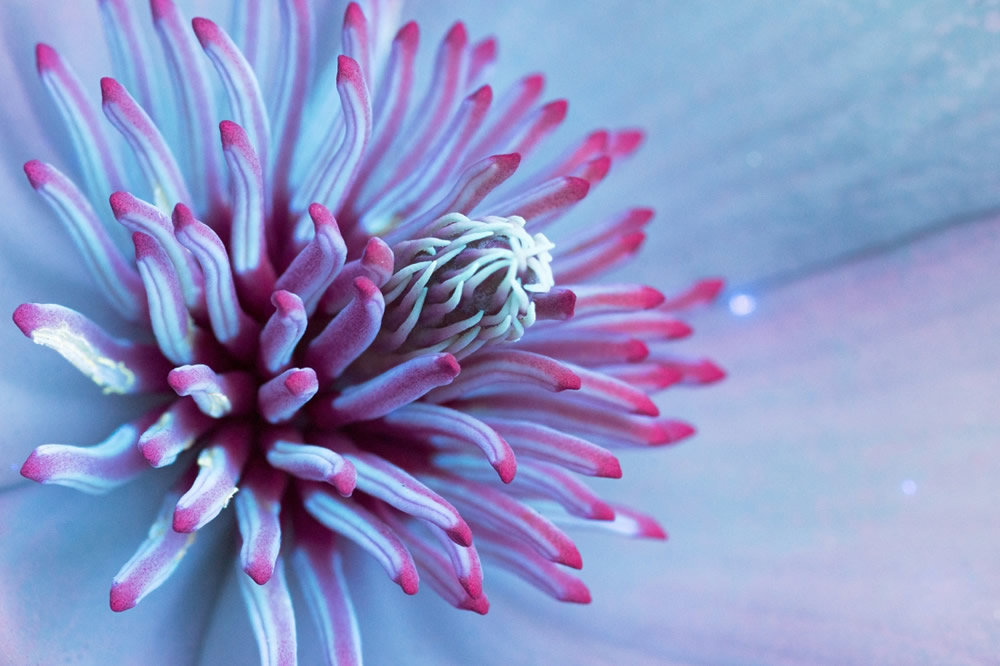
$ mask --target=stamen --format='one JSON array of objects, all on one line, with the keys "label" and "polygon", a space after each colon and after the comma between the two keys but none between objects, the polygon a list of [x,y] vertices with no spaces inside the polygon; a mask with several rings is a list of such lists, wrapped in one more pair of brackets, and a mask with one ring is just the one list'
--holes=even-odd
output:
[{"label": "stamen", "polygon": [[440,437],[462,444],[471,444],[482,450],[491,466],[495,469],[504,483],[510,483],[515,476],[517,467],[513,452],[506,442],[494,430],[477,419],[462,412],[446,407],[415,402],[400,408],[384,416],[380,422],[392,430],[405,435],[425,440]]},{"label": "stamen", "polygon": [[61,485],[91,494],[104,494],[132,480],[150,467],[136,447],[140,435],[158,418],[161,410],[156,409],[139,418],[120,426],[110,435],[100,443],[87,447],[57,444],[41,445],[32,452],[20,470],[22,476],[40,483]]},{"label": "stamen", "polygon": [[[337,86],[344,114],[345,132],[333,160],[327,163],[318,182],[312,199],[322,202],[332,211],[339,211],[356,176],[364,152],[371,135],[372,124],[371,103],[367,89],[357,62],[345,56],[338,56]],[[302,189],[308,195],[309,191]]]},{"label": "stamen", "polygon": [[475,163],[463,172],[457,179],[451,191],[436,205],[385,233],[386,242],[394,243],[427,235],[431,224],[449,213],[467,214],[473,209],[491,192],[513,175],[520,163],[520,155],[516,154],[495,155]]},{"label": "stamen", "polygon": [[637,363],[603,366],[600,371],[638,389],[652,392],[664,389],[683,380],[685,374],[680,370],[664,363],[654,362]]},{"label": "stamen", "polygon": [[342,564],[342,556],[336,544],[336,538],[332,533],[318,525],[301,511],[295,514],[296,548],[292,557],[292,564],[314,621],[318,628],[328,663],[343,666],[362,664],[362,657],[358,625]]},{"label": "stamen", "polygon": [[510,349],[481,351],[469,359],[469,363],[463,365],[462,373],[450,385],[436,389],[424,397],[428,402],[443,403],[466,396],[479,389],[498,387],[502,388],[504,384],[524,385],[529,384],[555,392],[581,389],[581,379],[573,369],[555,359],[537,354]]},{"label": "stamen", "polygon": [[567,363],[566,366],[580,378],[581,384],[578,395],[637,414],[649,416],[659,416],[659,410],[645,392],[615,378],[607,375],[601,371],[597,371]]},{"label": "stamen", "polygon": [[664,295],[654,288],[643,285],[629,284],[620,284],[616,285],[581,285],[572,287],[576,297],[575,319],[597,313],[645,310],[657,307],[664,302]]},{"label": "stamen", "polygon": [[262,417],[270,423],[275,424],[290,420],[318,391],[318,382],[315,371],[311,368],[297,369],[289,369],[260,386],[257,396],[257,405]]},{"label": "stamen", "polygon": [[184,304],[181,284],[166,251],[153,237],[142,233],[133,233],[138,269],[146,289],[153,332],[162,354],[179,366],[194,361],[193,332],[194,325]]},{"label": "stamen", "polygon": [[186,121],[191,166],[200,177],[196,179],[207,201],[209,210],[219,211],[223,206],[222,175],[223,171],[222,156],[210,145],[215,125],[215,97],[197,40],[189,29],[184,15],[172,0],[151,0],[150,4],[153,18],[170,71],[175,93]]},{"label": "stamen", "polygon": [[544,340],[540,334],[521,340],[518,344],[519,349],[549,356],[558,357],[566,361],[589,367],[601,366],[610,364],[639,362],[647,358],[650,352],[648,346],[640,340],[629,336],[613,336],[602,334],[591,334],[576,332],[570,329],[560,327],[545,332]]},{"label": "stamen", "polygon": [[556,429],[596,436],[606,441],[611,446],[638,445],[643,446],[655,446],[673,444],[694,434],[694,429],[688,424],[678,421],[622,413],[610,410],[595,409],[588,402],[561,400],[553,394],[533,391],[528,395],[493,394],[487,398],[475,398],[455,403],[456,408],[490,417],[529,419]]},{"label": "stamen", "polygon": [[262,663],[271,666],[293,666],[297,663],[296,652],[297,648],[295,618],[290,591],[285,577],[283,560],[278,557],[273,576],[264,584],[256,584],[245,577],[239,575],[240,588],[244,602],[249,614]]},{"label": "stamen", "polygon": [[240,490],[235,497],[235,509],[242,542],[240,557],[242,570],[259,585],[265,584],[273,575],[282,540],[281,518],[281,500],[288,482],[287,475],[265,463],[259,458],[252,458],[240,481]]},{"label": "stamen", "polygon": [[221,121],[220,128],[223,150],[231,175],[233,207],[230,252],[234,273],[239,281],[239,285],[250,299],[251,305],[266,302],[273,289],[274,271],[268,258],[265,231],[266,212],[262,165],[247,133],[238,125],[230,121]]},{"label": "stamen", "polygon": [[145,314],[145,299],[142,284],[137,272],[124,258],[110,237],[88,201],[70,180],[52,166],[38,161],[29,161],[23,167],[32,187],[40,194],[57,214],[82,255],[100,290],[123,316],[132,321],[139,321]]},{"label": "stamen", "polygon": [[[266,109],[255,73],[246,59],[224,30],[208,19],[196,17],[192,21],[192,27],[202,47],[213,64],[226,91],[230,109],[235,114],[236,124],[245,129],[249,151],[256,155],[263,172],[267,172],[267,155],[270,142],[270,128]],[[232,159],[227,154],[227,161],[233,171]],[[233,262],[238,264],[238,269],[243,267],[239,262]]]},{"label": "stamen", "polygon": [[89,101],[86,92],[77,75],[52,47],[41,43],[36,46],[36,64],[39,77],[58,108],[73,144],[75,154],[79,160],[88,192],[96,200],[101,199],[110,191],[125,187],[117,154],[111,147],[105,128]]},{"label": "stamen", "polygon": [[403,363],[365,382],[352,386],[331,400],[317,402],[312,414],[318,423],[329,428],[348,423],[378,418],[409,404],[421,397],[432,389],[449,383],[459,374],[460,366],[451,354],[444,353],[419,356]]},{"label": "stamen", "polygon": [[375,97],[374,112],[374,128],[369,147],[366,151],[358,175],[347,199],[352,205],[352,212],[356,215],[361,211],[357,206],[358,194],[370,180],[369,176],[381,163],[386,151],[398,136],[407,111],[413,80],[413,67],[419,40],[419,30],[417,24],[411,21],[399,30],[392,44],[390,57],[382,77],[382,82]]},{"label": "stamen", "polygon": [[665,531],[653,517],[626,506],[616,504],[612,506],[616,517],[611,521],[595,521],[566,516],[560,516],[556,519],[559,524],[569,527],[605,532],[633,538],[664,540],[668,538]]},{"label": "stamen", "polygon": [[470,139],[479,128],[492,102],[492,89],[488,86],[483,86],[464,100],[447,128],[428,153],[421,168],[413,171],[401,179],[392,189],[381,196],[378,203],[361,218],[360,224],[365,230],[380,231],[394,226],[415,212],[422,203],[435,197],[437,191],[458,166]]},{"label": "stamen", "polygon": [[258,325],[242,310],[236,292],[231,268],[225,245],[211,228],[195,219],[188,208],[182,204],[178,204],[173,213],[173,220],[178,241],[194,255],[201,267],[205,282],[205,297],[210,323],[216,339],[239,359],[246,360],[254,355]]},{"label": "stamen", "polygon": [[559,255],[553,263],[553,271],[557,282],[561,284],[577,284],[583,281],[593,279],[609,271],[635,255],[642,245],[646,237],[642,231],[634,231],[610,238],[592,247],[568,256]]},{"label": "stamen", "polygon": [[502,436],[510,445],[518,457],[522,456],[556,464],[576,472],[592,476],[610,478],[621,478],[622,472],[620,464],[616,457],[608,450],[579,437],[529,421],[491,416],[483,417],[483,422]]},{"label": "stamen", "polygon": [[156,70],[152,65],[153,60],[148,50],[144,32],[135,14],[125,0],[98,0],[104,24],[105,37],[111,51],[114,71],[119,72],[128,85],[138,90],[141,103],[151,116],[156,116],[158,111],[154,91],[157,83],[155,74]]},{"label": "stamen", "polygon": [[156,239],[156,243],[168,255],[172,271],[183,288],[183,302],[194,311],[200,311],[204,307],[203,277],[194,257],[179,243],[175,235],[173,225],[165,213],[156,207],[141,200],[126,192],[117,192],[112,194],[109,200],[115,218],[130,231],[149,235]]},{"label": "stamen", "polygon": [[283,196],[285,190],[296,138],[299,134],[308,85],[313,66],[313,49],[311,27],[313,23],[309,3],[305,0],[283,0],[279,2],[280,14],[280,52],[278,64],[278,81],[275,88],[274,131],[278,147],[273,169],[274,187]]},{"label": "stamen", "polygon": [[465,85],[470,88],[478,86],[492,67],[495,62],[497,54],[497,41],[495,37],[490,36],[477,43],[471,50],[469,61],[469,65]]},{"label": "stamen", "polygon": [[299,485],[303,507],[317,520],[329,529],[342,535],[354,542],[376,559],[392,580],[398,584],[406,594],[412,595],[418,591],[419,578],[415,565],[407,548],[391,528],[383,521],[355,501],[349,501],[330,494],[321,484],[302,481]]},{"label": "stamen", "polygon": [[507,534],[527,544],[535,551],[547,559],[577,569],[582,568],[582,559],[578,550],[570,538],[536,510],[485,484],[473,482],[451,474],[442,472],[426,478],[433,487],[440,488],[477,526],[477,538],[480,525]]},{"label": "stamen", "polygon": [[724,280],[714,278],[699,281],[687,290],[669,297],[659,308],[666,311],[682,310],[701,305],[711,303],[718,295],[724,286]]},{"label": "stamen", "polygon": [[191,196],[175,158],[159,130],[150,117],[118,82],[110,77],[101,78],[101,87],[104,112],[111,123],[123,136],[131,148],[148,183],[158,206],[167,210],[177,203],[192,203]]},{"label": "stamen", "polygon": [[[612,334],[627,334],[643,340],[651,341],[664,340],[675,340],[689,336],[694,331],[688,324],[671,316],[665,312],[655,311],[616,313],[586,316],[581,319],[570,322],[566,325],[570,330],[595,334],[601,333]],[[538,335],[543,338],[547,331],[539,331]]]},{"label": "stamen", "polygon": [[266,434],[262,447],[270,465],[304,480],[318,481],[330,484],[344,497],[351,496],[356,486],[357,474],[354,464],[332,449],[330,438],[317,439],[323,446],[304,443],[297,430],[283,428],[270,431]]},{"label": "stamen", "polygon": [[131,559],[118,571],[113,580],[110,592],[110,607],[115,612],[121,612],[132,608],[147,595],[164,583],[175,570],[195,538],[195,534],[182,534],[171,529],[171,519],[175,504],[194,477],[194,466],[187,473],[183,474],[165,496],[157,517],[149,530],[148,535]]},{"label": "stamen", "polygon": [[726,376],[725,371],[709,359],[692,360],[673,357],[667,357],[657,354],[653,360],[668,369],[680,372],[682,376],[682,383],[686,385],[705,385],[719,381]]},{"label": "stamen", "polygon": [[254,379],[249,373],[238,371],[217,374],[208,365],[187,365],[172,369],[168,376],[168,383],[180,397],[190,396],[205,415],[218,419],[227,416],[241,416],[249,413],[253,406],[254,386]]},{"label": "stamen", "polygon": [[177,502],[172,523],[174,531],[185,533],[195,532],[212,520],[226,507],[237,490],[236,485],[248,456],[252,432],[250,426],[238,423],[223,425],[212,435],[200,452],[197,459],[198,473],[194,483]]},{"label": "stamen", "polygon": [[327,208],[319,204],[311,204],[308,210],[314,224],[314,236],[299,253],[276,282],[275,288],[291,292],[299,296],[303,303],[307,314],[311,315],[316,309],[320,298],[333,281],[343,266],[346,259],[347,249],[334,216]]},{"label": "stamen", "polygon": [[573,291],[563,288],[551,288],[547,293],[534,295],[533,301],[536,307],[536,317],[538,321],[554,320],[563,321],[571,319],[575,313],[576,296]]},{"label": "stamen", "polygon": [[386,180],[374,173],[360,193],[362,210],[370,207],[372,201],[377,200],[399,180],[415,169],[432,143],[443,130],[461,91],[467,59],[467,34],[464,24],[458,22],[449,31],[441,43],[435,61],[433,78],[424,97],[416,108],[422,110],[412,118],[403,132],[399,133],[397,145],[406,154],[397,161],[393,160],[395,166]]},{"label": "stamen", "polygon": [[409,515],[423,520],[444,530],[451,540],[463,546],[472,545],[472,533],[468,525],[449,502],[406,471],[378,456],[338,442],[340,449],[357,470],[357,488]]},{"label": "stamen", "polygon": [[585,180],[571,176],[565,176],[552,179],[526,191],[512,196],[500,202],[486,206],[491,211],[498,213],[503,217],[518,216],[528,221],[545,216],[545,223],[551,222],[548,214],[564,211],[586,197],[591,185]]},{"label": "stamen", "polygon": [[636,129],[629,129],[625,130],[620,130],[614,133],[611,139],[611,143],[609,152],[612,157],[627,157],[637,150],[640,146],[644,139],[644,134],[642,130]]},{"label": "stamen", "polygon": [[[269,375],[273,375],[288,367],[295,349],[305,332],[308,324],[308,316],[300,298],[293,293],[286,291],[275,291],[271,298],[271,302],[276,311],[269,319],[260,335],[259,363]],[[316,367],[312,361],[308,361],[310,366]]]},{"label": "stamen", "polygon": [[515,152],[524,156],[528,154],[545,138],[558,128],[565,119],[568,109],[568,101],[561,99],[546,104],[540,107],[523,121],[515,132],[515,139],[509,144],[511,148],[506,152]]},{"label": "stamen", "polygon": [[215,420],[205,415],[192,400],[183,398],[174,401],[168,409],[148,428],[141,435],[138,442],[139,451],[152,467],[159,468],[172,464],[181,453],[189,448],[195,441],[216,424]]},{"label": "stamen", "polygon": [[394,256],[388,245],[380,237],[373,237],[368,240],[360,258],[346,263],[343,268],[323,295],[320,308],[324,314],[335,314],[346,306],[356,293],[355,280],[359,277],[363,277],[371,281],[379,289],[393,276]]},{"label": "stamen", "polygon": [[329,382],[335,379],[369,347],[379,332],[384,310],[384,300],[380,291],[371,281],[363,277],[359,277],[354,280],[355,298],[335,316],[316,338],[310,342],[306,352],[305,361],[311,367],[315,368],[323,382]]},{"label": "stamen", "polygon": [[492,114],[495,119],[485,128],[479,141],[467,152],[467,156],[473,159],[481,155],[500,150],[502,145],[507,145],[511,143],[510,137],[518,127],[520,122],[531,110],[534,104],[540,96],[544,87],[544,77],[539,74],[532,74],[521,79],[501,97]]},{"label": "stamen", "polygon": [[[534,461],[526,461],[520,465],[516,481],[507,488],[507,492],[513,496],[531,500],[540,498],[555,501],[571,514],[592,520],[613,520],[615,511],[586,485],[570,474],[554,466]],[[434,464],[453,472],[460,472],[464,477],[481,482],[490,482],[490,478],[475,461],[467,456],[445,454],[434,456]]]},{"label": "stamen", "polygon": [[513,573],[541,591],[560,601],[573,603],[588,604],[592,601],[589,591],[581,580],[540,557],[530,550],[513,540],[493,530],[477,531],[477,535],[482,534],[482,538],[477,542],[479,550],[502,567]]},{"label": "stamen", "polygon": [[85,316],[59,305],[23,304],[16,309],[13,315],[14,322],[26,337],[57,352],[107,393],[131,394],[162,391],[166,389],[164,378],[170,366],[155,347],[114,338]]},{"label": "stamen", "polygon": [[[477,585],[463,572],[459,573],[447,557],[434,548],[423,536],[416,533],[407,524],[388,509],[379,510],[379,515],[399,534],[404,538],[418,568],[433,590],[448,603],[459,609],[471,610],[480,614],[486,614],[490,605],[481,589],[481,569],[475,547],[458,547],[455,549],[473,553],[478,574],[478,594],[472,594],[465,586],[473,587]],[[446,541],[455,547],[455,544],[445,537]]]}]

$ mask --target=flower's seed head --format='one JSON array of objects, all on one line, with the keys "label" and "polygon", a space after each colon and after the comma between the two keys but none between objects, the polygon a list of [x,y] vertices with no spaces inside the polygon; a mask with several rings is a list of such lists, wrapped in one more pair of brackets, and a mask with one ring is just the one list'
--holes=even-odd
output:
[{"label": "flower's seed head", "polygon": [[487,216],[479,221],[454,212],[441,218],[430,226],[428,237],[402,242],[393,247],[395,258],[394,274],[382,288],[385,297],[386,311],[378,346],[383,351],[395,351],[406,356],[443,351],[462,359],[485,345],[517,341],[536,320],[535,306],[531,295],[548,292],[554,284],[551,266],[553,244],[542,234],[528,234],[523,218]]}]

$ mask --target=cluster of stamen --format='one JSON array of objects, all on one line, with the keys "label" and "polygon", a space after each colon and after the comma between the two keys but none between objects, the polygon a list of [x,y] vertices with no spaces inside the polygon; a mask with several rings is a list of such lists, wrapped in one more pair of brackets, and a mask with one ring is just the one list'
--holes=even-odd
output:
[{"label": "cluster of stamen", "polygon": [[[80,161],[83,189],[50,164],[32,160],[24,171],[76,242],[101,291],[120,316],[149,332],[144,340],[117,339],[83,315],[60,305],[20,305],[13,320],[28,338],[59,353],[106,392],[161,395],[158,404],[92,447],[46,444],[33,451],[20,472],[31,479],[103,494],[158,468],[181,466],[145,539],[112,581],[111,608],[128,610],[167,579],[195,540],[232,503],[241,539],[240,580],[264,662],[295,662],[295,619],[284,566],[290,562],[314,613],[331,663],[356,663],[361,653],[341,560],[343,539],[359,545],[410,595],[422,580],[454,607],[486,613],[480,554],[558,600],[587,603],[590,592],[566,567],[580,569],[583,559],[562,527],[579,525],[633,537],[664,538],[655,519],[603,500],[574,476],[620,477],[622,471],[612,448],[668,445],[694,433],[686,423],[663,418],[647,394],[674,385],[709,383],[723,376],[714,363],[675,356],[665,343],[691,333],[675,312],[713,299],[721,283],[708,280],[671,299],[642,284],[584,285],[635,255],[652,212],[638,208],[578,230],[556,246],[540,232],[573,209],[642,138],[637,130],[594,131],[516,185],[507,181],[566,116],[565,100],[538,104],[544,79],[527,75],[496,99],[483,80],[497,53],[492,37],[471,45],[461,22],[443,37],[423,101],[410,103],[419,30],[410,22],[392,35],[396,2],[349,3],[343,22],[342,52],[318,71],[313,10],[306,0],[279,0],[275,90],[262,91],[258,77],[268,24],[253,12],[259,3],[237,3],[236,39],[207,18],[187,22],[172,0],[151,0],[152,16],[180,108],[158,101],[158,72],[131,2],[100,0],[118,70],[127,80],[101,79],[103,124],[74,73],[50,46],[38,45],[38,72],[66,121]],[[125,170],[109,129],[117,130],[140,168]],[[223,91],[232,120],[223,120],[216,88]],[[176,114],[184,130],[164,134]]]}]

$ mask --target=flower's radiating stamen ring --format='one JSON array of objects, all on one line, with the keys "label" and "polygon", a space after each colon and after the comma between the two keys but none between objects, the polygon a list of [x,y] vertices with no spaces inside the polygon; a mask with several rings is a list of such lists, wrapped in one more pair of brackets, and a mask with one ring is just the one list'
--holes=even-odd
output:
[{"label": "flower's radiating stamen ring", "polygon": [[[117,251],[94,210],[70,179],[39,161],[24,166],[30,182],[62,218],[106,295],[123,315],[150,330],[157,346],[115,339],[80,314],[57,306],[23,305],[13,315],[23,333],[60,353],[107,392],[165,391],[169,400],[90,447],[43,445],[21,467],[25,477],[100,494],[183,456],[185,468],[148,536],[112,583],[111,609],[128,609],[168,578],[197,530],[220,515],[233,496],[240,537],[240,584],[263,663],[295,663],[296,627],[283,561],[295,567],[330,664],[360,664],[358,629],[341,566],[342,534],[369,552],[408,595],[418,591],[417,564],[431,587],[451,605],[483,614],[488,610],[479,552],[556,599],[584,604],[591,598],[584,584],[559,566],[581,567],[580,552],[556,522],[635,537],[666,537],[652,517],[604,501],[573,475],[621,478],[621,465],[609,448],[669,445],[694,433],[686,423],[660,418],[648,391],[715,382],[725,373],[711,361],[674,355],[668,343],[692,332],[673,312],[706,303],[718,294],[722,283],[709,279],[671,298],[643,285],[581,285],[636,254],[653,211],[635,207],[597,224],[552,229],[556,244],[537,231],[567,212],[643,141],[639,130],[594,130],[513,186],[509,180],[567,116],[565,100],[540,104],[543,76],[525,76],[493,105],[493,90],[485,79],[498,51],[492,36],[470,45],[464,25],[456,22],[441,42],[422,102],[410,106],[419,29],[411,22],[395,33],[399,0],[347,4],[339,45],[318,47],[308,0],[278,0],[269,22],[259,0],[235,3],[243,51],[209,19],[195,18],[190,32],[174,0],[151,0],[152,17],[175,85],[178,119],[154,98],[162,83],[144,51],[148,38],[125,0],[101,0],[117,62],[141,106],[112,78],[102,81],[104,111],[136,153],[141,173],[123,173],[78,81],[50,47],[37,47],[38,72],[67,122],[94,202],[116,189],[151,183],[153,205],[121,190],[110,197],[113,216],[134,235],[136,267]],[[220,80],[234,121],[217,117]],[[187,134],[178,161],[164,140]],[[280,53],[264,41],[272,30],[279,36]],[[222,151],[208,143],[218,122]],[[208,75],[202,50],[219,77]]]}]

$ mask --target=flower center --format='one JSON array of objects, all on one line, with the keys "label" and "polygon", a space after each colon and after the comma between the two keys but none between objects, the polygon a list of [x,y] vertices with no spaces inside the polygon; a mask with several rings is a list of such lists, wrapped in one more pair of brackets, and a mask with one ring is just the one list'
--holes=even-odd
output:
[{"label": "flower center", "polygon": [[387,305],[378,347],[382,352],[393,351],[409,357],[430,352],[448,352],[460,359],[486,345],[518,340],[535,321],[536,313],[532,295],[548,292],[554,283],[550,265],[552,244],[543,234],[529,234],[524,228],[525,221],[520,217],[486,217],[478,221],[454,212],[441,218],[431,226],[429,237],[398,243],[394,248],[395,272],[382,289]]}]

